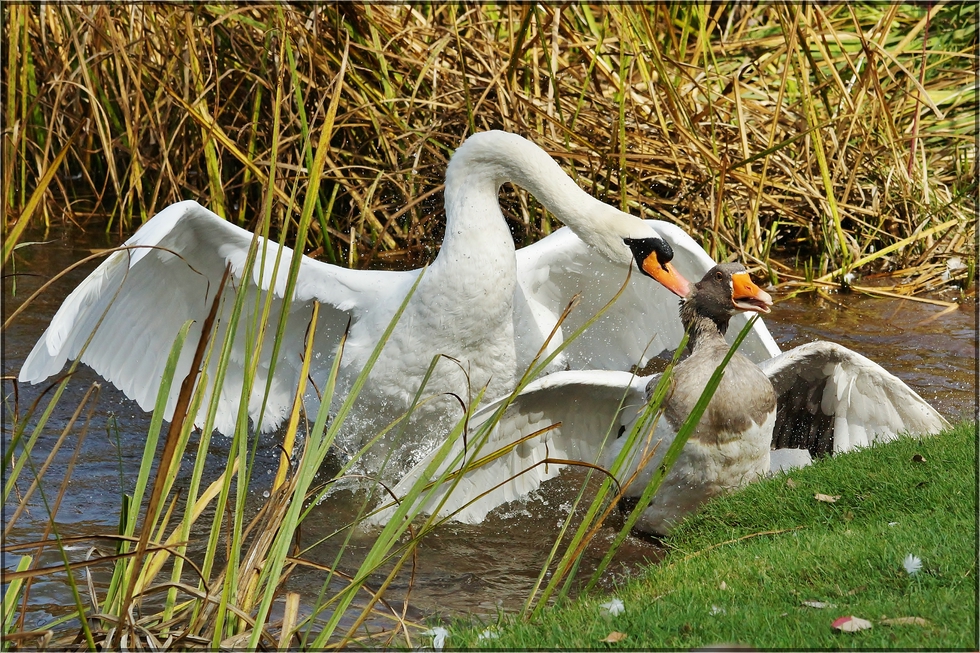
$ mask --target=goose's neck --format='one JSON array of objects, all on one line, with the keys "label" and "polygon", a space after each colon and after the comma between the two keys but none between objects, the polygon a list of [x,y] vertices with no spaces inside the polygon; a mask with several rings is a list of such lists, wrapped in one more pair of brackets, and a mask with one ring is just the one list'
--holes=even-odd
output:
[{"label": "goose's neck", "polygon": [[692,352],[709,343],[722,343],[727,348],[724,338],[730,319],[728,315],[718,318],[713,318],[699,313],[693,301],[684,301],[680,312],[683,326],[689,335],[688,346]]}]

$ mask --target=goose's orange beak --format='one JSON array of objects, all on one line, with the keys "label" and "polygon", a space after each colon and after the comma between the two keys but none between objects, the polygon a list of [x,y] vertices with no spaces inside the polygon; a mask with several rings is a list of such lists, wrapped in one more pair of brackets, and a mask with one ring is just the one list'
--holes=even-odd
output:
[{"label": "goose's orange beak", "polygon": [[756,285],[752,281],[747,272],[739,272],[732,275],[732,302],[738,310],[765,313],[769,313],[773,302],[771,296]]}]

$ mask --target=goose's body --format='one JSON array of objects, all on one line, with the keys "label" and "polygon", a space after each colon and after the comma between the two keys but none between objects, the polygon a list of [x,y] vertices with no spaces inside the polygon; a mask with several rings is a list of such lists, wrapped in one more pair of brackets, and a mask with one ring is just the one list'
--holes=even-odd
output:
[{"label": "goose's body", "polygon": [[[904,383],[867,358],[834,343],[816,342],[783,353],[757,366],[736,352],[697,428],[636,528],[661,535],[707,499],[747,483],[767,472],[808,464],[812,456],[844,451],[892,439],[903,433],[922,435],[938,432],[948,423]],[[498,451],[507,452],[487,464],[470,468],[449,496],[441,486],[421,504],[423,512],[431,512],[445,499],[439,513],[467,523],[479,523],[494,508],[536,490],[543,481],[556,476],[565,465],[542,461],[570,460],[596,464],[610,470],[660,375],[645,377],[618,371],[564,371],[532,382],[509,403],[506,397],[482,408],[470,421],[470,434],[475,434],[502,409],[502,415],[483,443],[456,441],[432,478]],[[639,497],[728,346],[717,334],[709,334],[674,371],[673,392],[665,401],[664,412],[648,442],[662,441],[643,471],[629,488],[626,496]],[[435,458],[435,451],[406,475],[392,491],[403,497]],[[635,469],[647,445],[644,439],[631,454],[630,464],[616,476],[623,482]],[[374,517],[384,522],[392,513],[387,509]]]},{"label": "goose's body", "polygon": [[[258,238],[260,263],[246,271],[246,257],[254,235],[223,220],[194,201],[180,202],[164,209],[125,243],[127,250],[114,253],[68,297],[25,362],[19,379],[35,383],[59,372],[68,359],[80,358],[148,410],[152,407],[172,342],[184,321],[194,320],[175,376],[178,381],[188,373],[195,344],[226,264],[232,267],[234,288],[246,283],[249,292],[232,350],[232,361],[220,387],[214,428],[228,434],[235,428],[249,348],[254,348],[265,291],[273,290],[273,305],[265,325],[256,381],[248,400],[248,416],[259,429],[268,430],[283,422],[292,404],[302,363],[301,356],[314,301],[320,304],[306,409],[315,411],[317,388],[322,388],[344,330],[350,325],[336,397],[343,398],[413,285],[423,275],[355,405],[344,443],[353,450],[409,407],[434,356],[441,354],[458,360],[440,359],[422,395],[455,394],[464,398],[488,384],[487,401],[508,393],[546,339],[574,294],[585,298],[553,340],[552,347],[615,295],[624,283],[640,242],[658,250],[637,263],[625,292],[608,314],[556,361],[552,369],[582,368],[625,369],[679,343],[682,330],[672,310],[661,310],[662,319],[639,320],[640,313],[672,305],[674,295],[649,274],[682,295],[686,282],[670,275],[672,265],[683,275],[697,278],[714,263],[694,241],[672,225],[635,218],[597,200],[580,189],[543,150],[513,133],[487,132],[472,136],[457,150],[447,169],[445,194],[447,225],[441,251],[428,269],[401,272],[349,270],[302,257],[294,295],[284,298],[292,250]],[[498,203],[498,188],[508,181],[525,188],[569,227],[517,252]],[[435,420],[418,437],[433,443],[462,415],[457,400],[441,395],[418,410],[419,420]],[[751,356],[760,361],[779,351],[761,323],[750,338]],[[272,370],[273,335],[284,308],[289,321]],[[225,333],[232,311],[232,289],[226,292],[217,333]],[[406,456],[425,453],[417,438],[403,444]],[[217,350],[207,371],[210,384],[216,382]],[[179,384],[175,382],[165,417],[172,416]],[[98,323],[99,328],[83,353],[82,347]],[[201,426],[210,394],[196,421]]]}]

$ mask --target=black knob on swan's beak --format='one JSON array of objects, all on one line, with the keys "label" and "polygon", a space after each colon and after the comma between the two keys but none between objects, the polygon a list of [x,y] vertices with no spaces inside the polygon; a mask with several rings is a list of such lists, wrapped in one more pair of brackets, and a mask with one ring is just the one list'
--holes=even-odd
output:
[{"label": "black knob on swan's beak", "polygon": [[643,273],[652,278],[681,298],[686,297],[690,292],[690,283],[669,264],[674,255],[672,248],[664,239],[657,237],[636,239],[625,238],[624,243],[631,249],[638,267]]}]

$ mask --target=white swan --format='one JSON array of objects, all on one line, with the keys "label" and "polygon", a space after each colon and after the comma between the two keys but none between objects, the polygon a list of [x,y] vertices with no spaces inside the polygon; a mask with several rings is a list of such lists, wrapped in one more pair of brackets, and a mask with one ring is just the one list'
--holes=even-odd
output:
[{"label": "white swan", "polygon": [[[439,361],[425,394],[449,393],[467,397],[467,371],[473,391],[488,383],[487,400],[509,393],[576,292],[585,298],[562,329],[568,334],[617,293],[636,254],[640,268],[612,310],[556,361],[552,369],[625,369],[679,343],[681,332],[672,293],[646,276],[650,275],[682,296],[688,287],[681,275],[698,277],[714,263],[692,239],[671,224],[638,219],[597,200],[579,188],[542,149],[519,136],[502,132],[476,133],[458,148],[447,167],[445,193],[447,224],[441,250],[423,276],[357,401],[350,428],[352,448],[400,415],[409,406],[434,355],[445,354],[461,362]],[[231,364],[219,393],[215,428],[226,435],[235,429],[246,357],[245,333],[255,331],[261,291],[275,291],[266,333],[272,335],[284,307],[290,316],[271,379],[272,336],[263,342],[256,381],[248,401],[248,415],[259,428],[269,431],[284,420],[297,387],[304,339],[314,302],[321,304],[310,377],[321,388],[343,331],[351,324],[339,384],[341,398],[359,372],[421,271],[366,271],[345,269],[303,257],[294,296],[283,298],[292,250],[260,239],[266,263],[248,272],[243,267],[254,234],[230,224],[191,200],[164,208],[124,244],[131,249],[112,254],[69,295],[24,363],[18,378],[35,384],[59,372],[67,360],[77,358],[89,334],[100,324],[81,359],[146,409],[152,408],[171,344],[184,321],[196,320],[186,342],[195,343],[226,264],[232,267],[234,285],[246,283],[251,293],[235,339]],[[568,226],[518,253],[498,203],[498,188],[508,181],[526,189]],[[746,346],[757,361],[774,355],[779,348],[760,323]],[[420,415],[456,421],[460,416],[459,403],[445,397],[427,404]],[[187,375],[194,345],[184,346],[176,379]],[[174,383],[165,415],[171,417],[180,383]],[[220,325],[225,330],[233,303],[225,300]],[[308,410],[315,410],[315,388],[307,392]],[[217,353],[207,371],[213,383]],[[551,347],[564,337],[560,329]]]},{"label": "white swan", "polygon": [[[736,352],[697,429],[635,528],[661,535],[708,498],[747,483],[768,471],[809,464],[812,456],[841,452],[896,438],[900,434],[927,435],[949,426],[945,419],[904,383],[867,358],[832,342],[815,342],[795,348],[755,366]],[[440,451],[436,450],[416,465],[393,489],[395,497],[404,497],[420,478],[436,479],[451,470],[469,468],[450,493],[448,483],[436,487],[419,505],[422,512],[434,512],[468,523],[480,523],[493,508],[526,495],[563,469],[560,460],[582,461],[610,470],[661,375],[643,377],[620,371],[565,371],[533,381],[508,406],[506,397],[482,407],[469,421],[470,437],[450,444],[442,463],[426,471]],[[623,482],[637,469],[643,447],[663,440],[626,494],[626,498],[639,498],[726,349],[717,332],[706,345],[696,337],[692,355],[677,365],[662,415],[650,439],[637,442],[617,478]],[[768,296],[754,291],[751,285],[728,282],[729,310],[763,311]],[[473,438],[502,406],[506,410],[481,444]],[[375,524],[391,518],[392,509],[384,509],[371,518]],[[730,274],[735,263],[716,268],[737,281],[739,274]],[[695,291],[684,306],[703,304]],[[723,331],[728,319],[713,318]],[[709,280],[707,276],[695,288],[702,291]],[[481,465],[470,464],[481,459],[491,461]],[[712,313],[701,308],[702,317]]]}]

